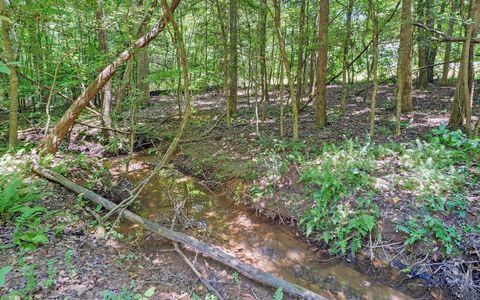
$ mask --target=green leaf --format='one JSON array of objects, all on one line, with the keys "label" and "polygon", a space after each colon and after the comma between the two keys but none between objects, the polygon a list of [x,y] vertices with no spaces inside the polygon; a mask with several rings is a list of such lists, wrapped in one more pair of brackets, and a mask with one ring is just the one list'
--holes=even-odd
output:
[{"label": "green leaf", "polygon": [[11,74],[11,70],[9,69],[7,65],[1,62],[0,63],[0,73],[1,73],[9,75]]},{"label": "green leaf", "polygon": [[48,243],[48,239],[45,235],[40,233],[40,234],[35,235],[35,237],[33,237],[32,242],[36,243],[37,244],[44,244]]},{"label": "green leaf", "polygon": [[6,16],[2,15],[0,15],[0,19],[9,23],[13,23],[13,20],[12,20]]},{"label": "green leaf", "polygon": [[5,266],[1,268],[0,269],[0,287],[3,287],[5,284],[5,278],[8,273],[13,269],[12,266]]},{"label": "green leaf", "polygon": [[146,292],[145,290],[144,297],[147,297],[148,298],[153,296],[155,292],[156,288],[157,287],[150,287],[149,290],[148,288]]}]

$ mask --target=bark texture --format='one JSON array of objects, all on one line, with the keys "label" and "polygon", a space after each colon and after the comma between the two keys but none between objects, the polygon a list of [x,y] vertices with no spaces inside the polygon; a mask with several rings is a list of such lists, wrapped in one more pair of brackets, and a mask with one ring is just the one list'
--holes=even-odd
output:
[{"label": "bark texture", "polygon": [[[151,31],[136,41],[133,46],[121,53],[117,59],[106,67],[100,73],[71,105],[64,114],[51,133],[46,137],[41,146],[42,153],[55,153],[64,138],[71,128],[77,118],[94,97],[112,77],[117,72],[119,67],[132,58],[134,52],[146,46],[165,28],[167,21],[164,15],[158,23],[151,29]],[[170,6],[171,13],[173,13],[181,0],[173,0]]]},{"label": "bark texture", "polygon": [[[10,71],[9,78],[9,96],[10,100],[9,123],[9,132],[8,145],[9,149],[13,149],[16,145],[18,137],[18,82],[17,69],[14,63],[16,61],[12,43],[12,40],[10,35],[11,31],[11,25],[9,20],[2,18],[2,24],[3,42],[6,60]],[[0,14],[3,16],[8,17],[8,14],[4,0],[0,0]]]},{"label": "bark texture", "polygon": [[327,79],[328,42],[328,35],[329,13],[329,0],[320,0],[320,5],[318,29],[318,47],[317,70],[316,93],[316,125],[321,128],[327,126],[327,117],[326,113],[327,105],[326,93]]},{"label": "bark texture", "polygon": [[396,100],[400,106],[401,112],[408,112],[413,110],[412,95],[412,45],[413,47],[412,26],[411,24],[412,20],[412,0],[402,0],[402,21],[400,37],[399,56],[397,71],[398,80]]}]

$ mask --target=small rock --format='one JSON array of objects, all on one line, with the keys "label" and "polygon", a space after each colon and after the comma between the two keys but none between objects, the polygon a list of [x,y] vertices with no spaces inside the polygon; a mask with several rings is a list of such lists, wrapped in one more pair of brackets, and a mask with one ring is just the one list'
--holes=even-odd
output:
[{"label": "small rock", "polygon": [[303,271],[302,266],[297,264],[297,265],[294,266],[293,269],[295,276],[300,277],[303,275]]}]

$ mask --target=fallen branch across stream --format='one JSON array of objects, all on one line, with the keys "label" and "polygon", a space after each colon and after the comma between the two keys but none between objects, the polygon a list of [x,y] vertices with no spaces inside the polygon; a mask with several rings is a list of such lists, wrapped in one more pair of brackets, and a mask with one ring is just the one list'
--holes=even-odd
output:
[{"label": "fallen branch across stream", "polygon": [[[238,272],[251,279],[275,288],[282,288],[285,293],[304,299],[314,299],[325,300],[327,299],[307,289],[284,280],[243,262],[236,258],[226,253],[219,248],[209,245],[192,237],[179,232],[168,229],[158,224],[140,216],[126,209],[123,213],[123,217],[131,222],[139,225],[154,233],[156,233],[163,237],[172,241],[180,243],[192,251],[200,253],[204,256],[213,259],[238,271]],[[108,210],[114,209],[117,205],[105,198],[75,183],[59,174],[34,164],[32,167],[32,171],[39,175],[62,185],[68,189],[78,194],[82,194],[84,198],[101,205]]]}]

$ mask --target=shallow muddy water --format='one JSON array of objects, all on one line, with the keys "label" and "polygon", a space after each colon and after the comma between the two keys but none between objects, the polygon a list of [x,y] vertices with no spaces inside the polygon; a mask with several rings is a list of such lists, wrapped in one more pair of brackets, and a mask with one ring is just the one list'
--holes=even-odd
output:
[{"label": "shallow muddy water", "polygon": [[[145,217],[169,227],[175,214],[176,223],[175,229],[189,234],[211,244],[222,246],[225,250],[243,261],[330,298],[335,297],[342,299],[413,299],[402,291],[389,287],[393,281],[398,282],[398,278],[376,278],[364,275],[351,267],[340,259],[331,259],[326,262],[324,258],[302,239],[296,236],[292,228],[271,223],[248,209],[242,204],[235,203],[223,195],[215,194],[206,187],[189,177],[170,172],[155,177],[147,185],[139,198],[139,202],[132,209]],[[124,233],[132,235],[139,234],[134,225],[122,224],[120,229]],[[130,179],[135,182],[147,174],[147,170],[131,173]],[[176,215],[174,206],[178,207]],[[139,158],[144,161],[150,158]]]}]

